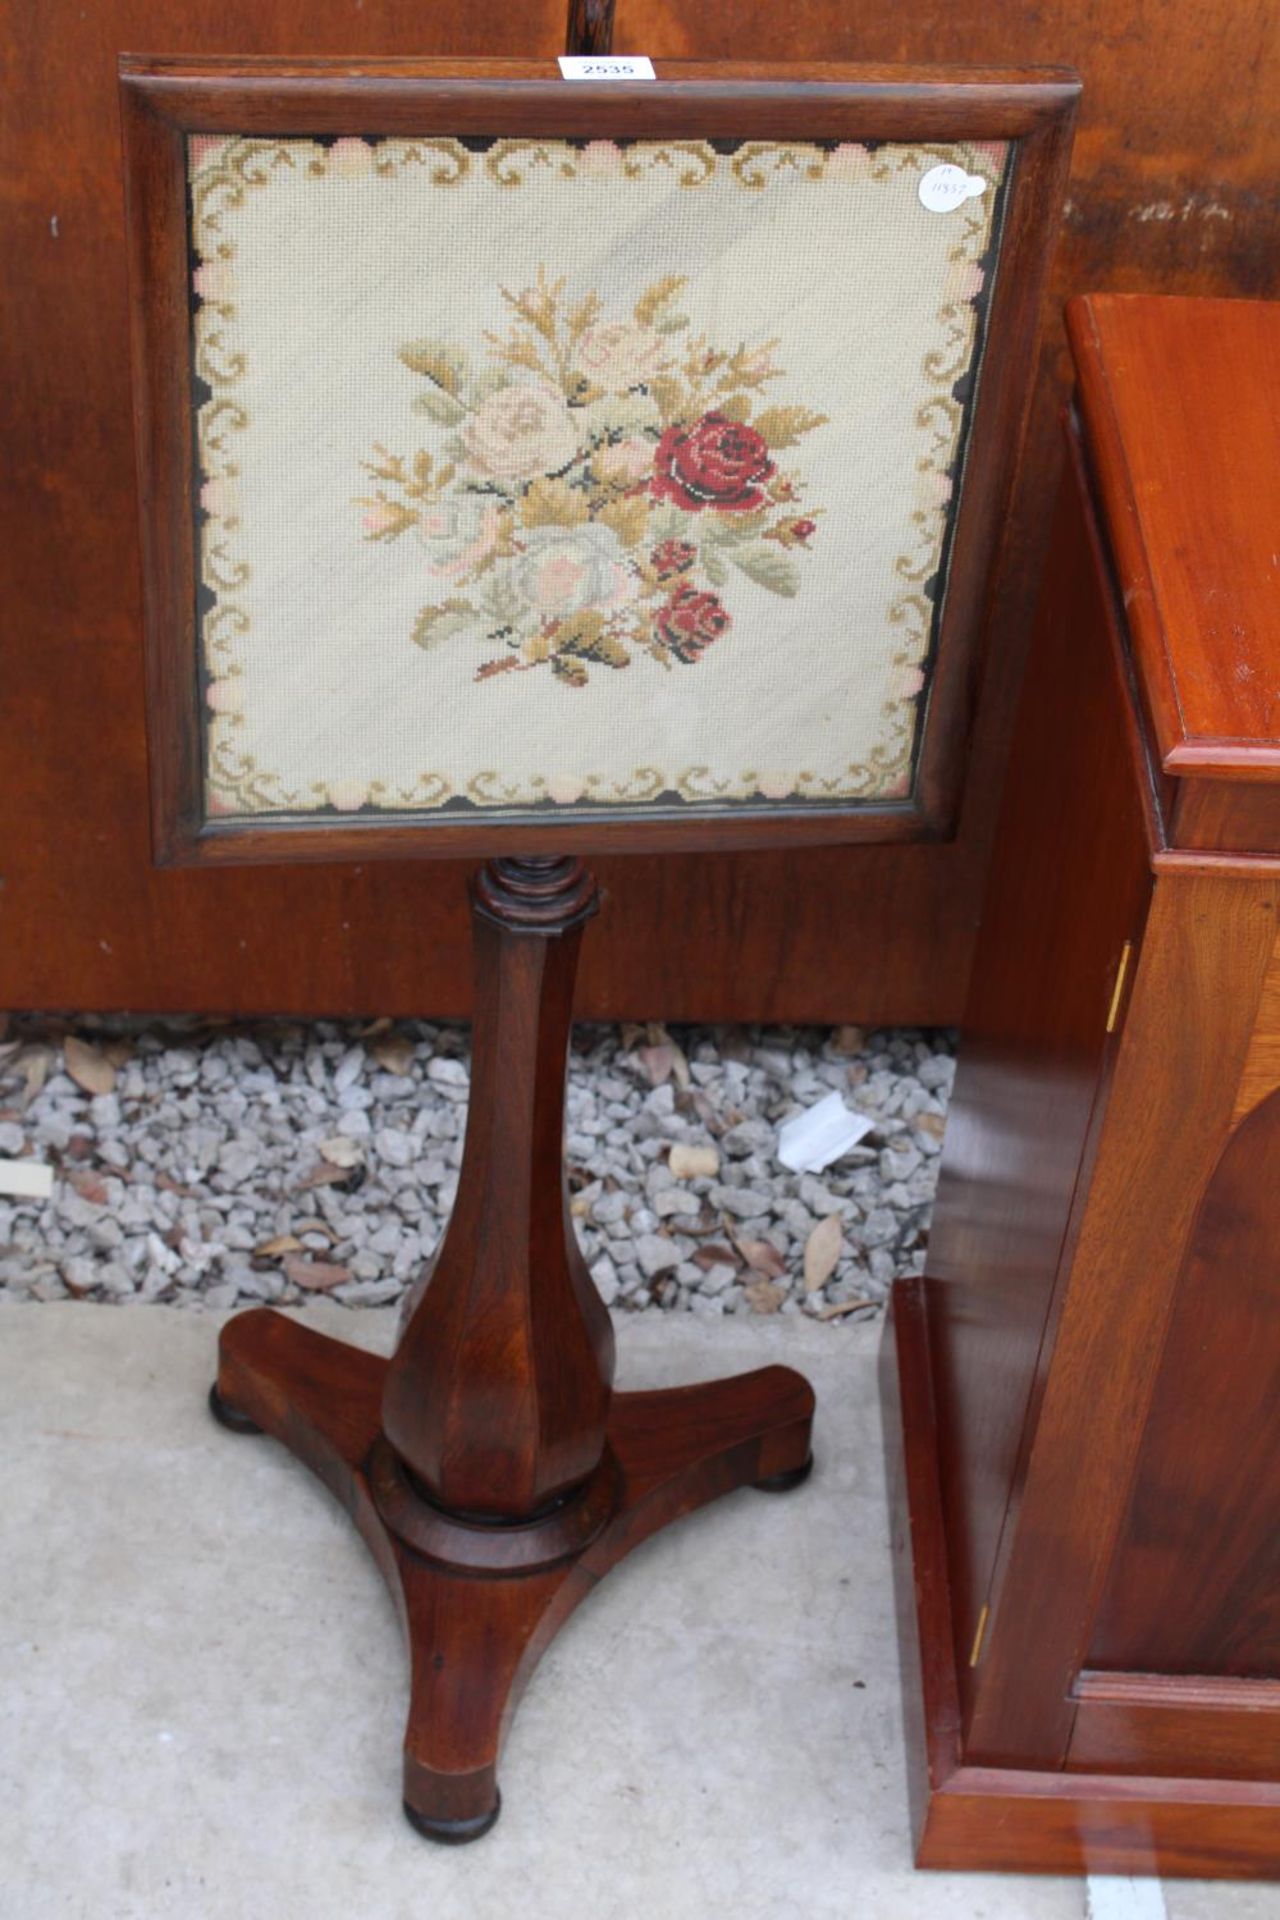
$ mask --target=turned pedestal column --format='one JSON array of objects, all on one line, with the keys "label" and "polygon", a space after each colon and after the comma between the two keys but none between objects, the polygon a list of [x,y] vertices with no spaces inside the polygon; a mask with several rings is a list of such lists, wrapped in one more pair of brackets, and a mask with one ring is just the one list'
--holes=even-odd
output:
[{"label": "turned pedestal column", "polygon": [[578,1249],[569,1214],[562,1151],[564,1089],[575,967],[584,923],[598,906],[595,884],[576,860],[549,858],[492,861],[472,884],[476,978],[473,1075],[463,1165],[455,1208],[441,1247],[416,1286],[397,1350],[389,1363],[264,1309],[236,1316],[223,1331],[213,1408],[228,1427],[270,1433],[306,1462],[344,1502],[399,1604],[412,1662],[404,1759],[404,1808],[419,1831],[444,1841],[475,1839],[497,1819],[499,1746],[521,1688],[543,1650],[579,1600],[634,1545],[673,1519],[742,1484],[780,1491],[801,1483],[809,1468],[812,1390],[793,1370],[772,1366],[729,1380],[660,1392],[613,1394],[613,1329]]}]

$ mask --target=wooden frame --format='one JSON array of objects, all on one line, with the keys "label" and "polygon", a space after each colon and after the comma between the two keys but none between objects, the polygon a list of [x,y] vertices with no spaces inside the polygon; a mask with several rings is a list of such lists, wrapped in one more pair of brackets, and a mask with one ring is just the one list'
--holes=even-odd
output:
[{"label": "wooden frame", "polygon": [[[565,86],[543,62],[180,62],[129,58],[122,62],[121,82],[133,288],[133,354],[145,579],[153,841],[161,863],[391,858],[424,852],[478,857],[493,852],[722,849],[945,837],[953,830],[962,787],[985,607],[990,597],[1030,386],[1042,292],[1066,170],[1078,83],[1068,74],[663,64],[656,83]],[[501,132],[565,137],[887,139],[1001,139],[1018,143],[1004,208],[999,278],[988,318],[984,354],[1001,372],[978,391],[967,451],[965,493],[953,529],[946,598],[912,794],[901,802],[786,812],[643,811],[612,818],[579,807],[547,824],[400,815],[205,820],[197,686],[186,206],[185,139],[191,133],[422,135],[438,131],[461,137]]]}]

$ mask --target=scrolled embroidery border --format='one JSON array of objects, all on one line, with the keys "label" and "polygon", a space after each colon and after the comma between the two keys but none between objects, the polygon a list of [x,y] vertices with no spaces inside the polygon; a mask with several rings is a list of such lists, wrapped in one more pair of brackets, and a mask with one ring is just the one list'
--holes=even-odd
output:
[{"label": "scrolled embroidery border", "polygon": [[440,773],[423,773],[415,783],[311,783],[304,793],[235,749],[235,733],[243,725],[244,650],[251,644],[251,617],[242,595],[251,583],[250,565],[235,549],[239,525],[237,437],[249,431],[248,415],[232,394],[249,364],[235,336],[235,249],[230,220],[250,191],[267,187],[283,168],[315,179],[393,176],[421,168],[436,186],[450,188],[483,175],[502,187],[520,187],[533,169],[553,168],[565,179],[640,179],[661,168],[691,191],[707,183],[727,160],[727,174],[748,191],[762,192],[788,172],[808,179],[883,182],[930,159],[957,161],[996,189],[1004,177],[1007,149],[1002,142],[890,145],[743,142],[726,156],[702,141],[651,142],[496,140],[479,155],[454,138],[383,141],[194,136],[187,141],[191,240],[198,262],[194,273],[193,362],[211,397],[197,409],[202,527],[198,570],[212,606],[202,623],[207,708],[206,801],[210,814],[439,808],[451,802],[486,808],[655,804],[671,794],[688,803],[892,799],[909,795],[920,726],[918,699],[924,689],[938,610],[923,588],[943,563],[953,488],[958,484],[965,409],[952,390],[965,369],[973,369],[984,242],[994,224],[969,201],[960,211],[940,320],[945,342],[927,353],[920,371],[935,391],[917,412],[917,425],[928,441],[917,462],[916,550],[898,556],[893,571],[908,590],[891,599],[886,617],[906,635],[891,659],[890,693],[880,709],[889,735],[841,777],[745,771],[734,779],[712,778],[706,768],[688,769],[666,782],[656,769],[639,769],[623,783],[594,774],[575,779],[540,776],[514,784],[491,772],[473,775],[463,795]]}]

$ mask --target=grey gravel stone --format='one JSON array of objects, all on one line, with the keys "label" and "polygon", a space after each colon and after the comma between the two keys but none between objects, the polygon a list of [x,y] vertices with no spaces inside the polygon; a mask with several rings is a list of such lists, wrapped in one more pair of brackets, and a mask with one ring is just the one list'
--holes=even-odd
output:
[{"label": "grey gravel stone", "polygon": [[643,1272],[651,1278],[679,1265],[682,1257],[681,1251],[673,1240],[653,1233],[642,1233],[634,1241],[635,1256]]},{"label": "grey gravel stone", "polygon": [[[48,1075],[33,1099],[0,1049],[0,1159],[29,1154],[54,1166],[55,1191],[47,1202],[0,1196],[0,1303],[68,1297],[176,1303],[295,1302],[302,1297],[275,1257],[256,1250],[285,1234],[352,1275],[329,1296],[355,1309],[398,1300],[438,1243],[457,1191],[469,1077],[466,1030],[441,1023],[401,1023],[413,1051],[404,1075],[380,1068],[375,1039],[353,1024],[281,1022],[242,1028],[197,1021],[80,1020],[77,1028],[100,1043],[115,1039],[116,1087],[91,1099],[63,1071],[60,1027],[24,1015],[14,1025],[21,1047],[42,1049]],[[571,1059],[566,1116],[578,1237],[601,1294],[616,1311],[748,1312],[744,1287],[763,1258],[788,1310],[812,1313],[850,1299],[880,1300],[896,1275],[921,1271],[953,1061],[948,1035],[872,1031],[858,1055],[839,1053],[825,1029],[684,1029],[671,1034],[596,1026],[578,1030]],[[775,1158],[779,1124],[834,1089],[875,1123],[870,1137],[821,1174],[794,1175]],[[805,1298],[801,1267],[808,1234],[831,1212],[842,1218],[845,1249],[825,1288]],[[719,1174],[678,1179],[666,1157],[676,1141],[719,1155]],[[650,1074],[674,1060],[679,1068],[654,1087]]]}]

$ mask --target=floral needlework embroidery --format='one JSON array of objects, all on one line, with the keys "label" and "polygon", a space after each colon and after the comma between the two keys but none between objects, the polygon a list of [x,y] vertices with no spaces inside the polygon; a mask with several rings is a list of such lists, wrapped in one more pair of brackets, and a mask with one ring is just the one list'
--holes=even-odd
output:
[{"label": "floral needlework embroidery", "polygon": [[817,508],[804,506],[804,478],[778,458],[825,422],[825,415],[799,404],[769,404],[778,341],[720,347],[692,329],[678,302],[686,277],[668,273],[641,291],[627,314],[611,311],[594,288],[574,297],[565,277],[540,271],[533,285],[501,292],[513,316],[506,335],[488,334],[478,366],[460,345],[421,340],[401,345],[398,358],[424,382],[414,407],[440,430],[435,445],[406,456],[379,447],[365,464],[377,488],[361,500],[366,538],[387,543],[411,533],[427,551],[427,570],[444,591],[416,616],[412,637],[424,649],[460,638],[483,643],[475,678],[546,667],[566,687],[585,687],[592,668],[625,669],[642,653],[666,667],[697,664],[733,624],[725,598],[733,572],[786,599],[801,591],[800,554],[818,530]]},{"label": "floral needlework embroidery", "polygon": [[[837,143],[194,135],[187,141],[198,627],[206,812],[223,817],[369,812],[445,815],[892,805],[913,795],[1000,245],[1012,147],[1000,142]],[[942,216],[920,204],[919,180],[944,161],[982,179],[982,191]]]}]

